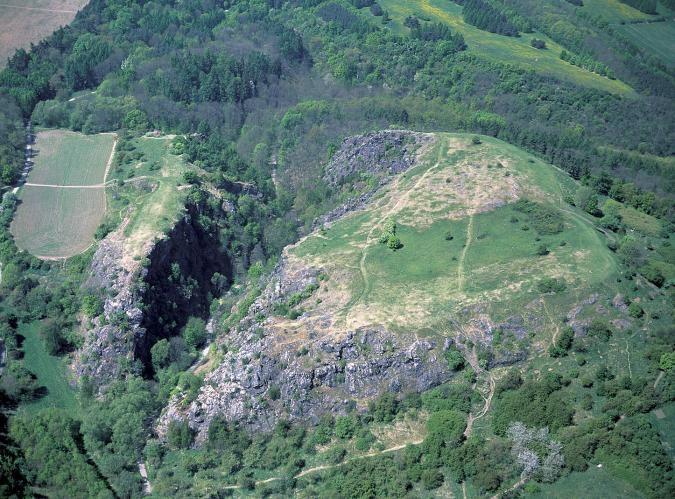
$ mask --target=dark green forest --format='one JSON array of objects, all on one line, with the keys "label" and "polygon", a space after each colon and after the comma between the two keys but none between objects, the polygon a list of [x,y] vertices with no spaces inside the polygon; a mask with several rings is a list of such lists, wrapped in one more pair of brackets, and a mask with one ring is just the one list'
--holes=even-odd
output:
[{"label": "dark green forest", "polygon": [[[26,50],[19,49],[0,73],[0,249],[0,340],[7,359],[0,382],[0,497],[138,497],[144,494],[137,463],[149,463],[156,497],[222,497],[240,492],[258,496],[398,497],[423,496],[445,484],[467,482],[479,495],[503,492],[519,479],[520,468],[508,444],[514,421],[532,428],[548,427],[551,439],[562,444],[565,466],[537,476],[528,492],[604,461],[646,497],[672,497],[675,493],[672,458],[664,449],[650,411],[675,401],[673,282],[662,270],[673,263],[675,116],[675,74],[598,19],[574,13],[576,1],[461,0],[466,23],[509,38],[534,31],[546,35],[565,48],[559,58],[583,69],[627,83],[634,91],[623,97],[468,53],[465,39],[446,25],[411,15],[399,30],[393,29],[390,14],[374,0],[91,0],[72,23]],[[461,131],[498,137],[552,163],[583,184],[573,204],[593,216],[598,230],[611,236],[630,310],[648,341],[634,359],[645,366],[640,377],[611,372],[594,355],[607,349],[615,327],[598,319],[582,339],[567,331],[545,356],[556,361],[555,370],[537,376],[514,369],[496,386],[488,437],[463,435],[472,403],[481,398],[471,387],[476,374],[461,362],[454,364],[461,380],[420,394],[384,394],[363,411],[323,418],[318,427],[279,423],[271,433],[252,434],[235,424],[215,419],[202,446],[196,447],[190,427],[173,424],[164,443],[152,435],[153,422],[176,389],[196,396],[202,378],[187,370],[205,344],[204,320],[193,316],[172,337],[156,342],[145,367],[134,365],[100,397],[86,380],[79,380],[76,411],[55,407],[28,413],[20,409],[45,394],[25,358],[21,325],[38,322],[47,352],[67,359],[82,343],[77,324],[103,305],[84,289],[93,249],[63,262],[42,261],[17,248],[9,229],[18,200],[10,193],[22,174],[27,121],[36,126],[93,133],[117,131],[125,142],[154,130],[179,136],[171,146],[204,174],[187,178],[189,202],[205,231],[214,235],[232,263],[232,275],[212,281],[211,298],[272,270],[283,248],[309,232],[315,219],[354,195],[351,185],[332,188],[322,180],[323,167],[345,137],[374,130]],[[368,459],[349,460],[348,440],[360,451],[374,450],[373,426],[427,414],[423,443]],[[648,234],[635,230],[612,206],[615,201],[659,220],[661,232]],[[333,440],[339,442],[326,458],[339,467],[298,478],[307,461]],[[555,230],[551,215],[524,203],[515,208],[538,230]],[[230,212],[211,200],[206,185],[223,190],[238,210]],[[231,488],[195,492],[195,477]],[[622,1],[647,13],[654,13],[656,1]],[[231,188],[242,183],[255,186],[255,196]],[[575,410],[580,406],[588,417],[576,425]],[[541,291],[555,293],[560,283],[551,282]],[[101,226],[99,239],[113,228]]]}]

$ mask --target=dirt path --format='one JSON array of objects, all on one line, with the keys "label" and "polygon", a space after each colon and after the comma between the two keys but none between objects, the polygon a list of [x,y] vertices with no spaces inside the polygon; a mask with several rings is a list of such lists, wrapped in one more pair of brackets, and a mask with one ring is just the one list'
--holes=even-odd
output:
[{"label": "dirt path", "polygon": [[61,188],[69,189],[98,189],[106,187],[106,183],[97,184],[79,185],[65,185],[51,184],[47,184],[33,183],[27,182],[23,185],[33,187]]},{"label": "dirt path", "polygon": [[558,324],[554,321],[553,317],[550,312],[544,297],[542,297],[542,301],[545,312],[549,320],[554,327],[555,328],[552,340],[551,346],[555,348],[556,342],[560,332],[560,328]]},{"label": "dirt path", "polygon": [[[439,144],[439,150],[436,163],[427,169],[417,180],[414,184],[403,193],[392,207],[385,212],[382,216],[371,228],[366,237],[365,244],[362,250],[362,255],[359,264],[359,269],[364,284],[360,296],[348,304],[345,308],[352,306],[359,302],[364,296],[368,294],[370,287],[370,283],[366,266],[366,261],[373,234],[394,214],[402,208],[406,206],[411,194],[417,190],[417,189],[428,176],[440,166],[443,148],[442,144]],[[399,175],[389,192],[394,192],[400,183],[403,176]]]},{"label": "dirt path", "polygon": [[528,479],[527,477],[523,477],[517,482],[515,484],[505,491],[496,494],[490,499],[497,499],[505,494],[516,490],[522,486],[527,480]]},{"label": "dirt path", "polygon": [[106,164],[105,173],[104,171],[103,185],[107,184],[106,183],[107,177],[112,164],[116,148],[118,142],[118,138],[115,134],[114,139],[113,146],[112,146],[110,155]]},{"label": "dirt path", "polygon": [[144,493],[147,494],[151,494],[153,489],[152,485],[148,479],[147,469],[145,463],[139,460],[138,465],[139,473],[142,477]]},{"label": "dirt path", "polygon": [[463,292],[465,279],[464,272],[464,264],[467,253],[472,241],[473,237],[474,218],[474,214],[472,212],[469,217],[469,222],[467,226],[467,238],[459,260],[458,269],[458,290],[460,293]]},{"label": "dirt path", "polygon": [[[391,447],[380,451],[372,451],[366,454],[348,459],[340,463],[329,465],[321,465],[306,469],[293,476],[294,480],[316,472],[338,468],[357,460],[378,456],[398,451],[403,449],[409,445],[419,445],[424,441],[422,439]],[[284,479],[282,477],[272,477],[267,479],[254,482],[257,486]],[[241,489],[241,485],[231,485],[222,488],[229,490]]]},{"label": "dirt path", "polygon": [[661,371],[656,379],[654,383],[653,388],[656,389],[659,383],[662,379],[664,377],[665,373],[664,371]]}]

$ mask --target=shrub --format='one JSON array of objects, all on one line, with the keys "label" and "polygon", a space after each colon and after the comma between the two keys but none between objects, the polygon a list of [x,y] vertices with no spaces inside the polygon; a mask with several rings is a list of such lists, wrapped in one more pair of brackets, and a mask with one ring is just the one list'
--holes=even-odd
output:
[{"label": "shrub", "polygon": [[557,279],[550,277],[543,277],[537,285],[538,288],[541,293],[556,293],[564,291],[566,288],[566,281],[562,278]]},{"label": "shrub", "polygon": [[167,436],[167,440],[170,446],[176,449],[188,449],[192,443],[194,434],[192,429],[188,425],[187,421],[172,420],[168,425]]},{"label": "shrub", "polygon": [[431,470],[424,470],[421,476],[421,480],[423,487],[427,490],[432,490],[437,488],[444,484],[444,475],[438,470]]},{"label": "shrub", "polygon": [[207,338],[206,326],[205,321],[197,317],[190,317],[185,327],[183,328],[182,335],[187,345],[193,348],[199,348],[204,344]]},{"label": "shrub", "polygon": [[541,50],[546,49],[546,44],[544,40],[533,38],[531,41],[531,46],[537,49]]},{"label": "shrub", "polygon": [[638,303],[634,302],[629,305],[628,310],[630,316],[634,318],[640,318],[644,315],[644,311]]},{"label": "shrub", "polygon": [[588,327],[588,333],[590,336],[597,337],[606,342],[611,336],[612,332],[607,322],[604,320],[596,318],[592,320]]},{"label": "shrub", "polygon": [[482,142],[479,136],[473,136],[472,139],[472,144],[477,145],[481,144]]},{"label": "shrub", "polygon": [[540,244],[537,248],[536,253],[537,255],[542,256],[548,255],[550,252],[548,248],[547,248],[545,244]]}]

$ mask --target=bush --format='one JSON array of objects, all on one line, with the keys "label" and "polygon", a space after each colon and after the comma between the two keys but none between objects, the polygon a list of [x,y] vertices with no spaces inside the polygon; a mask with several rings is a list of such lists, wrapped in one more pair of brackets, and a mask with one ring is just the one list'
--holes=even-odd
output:
[{"label": "bush", "polygon": [[541,50],[546,49],[546,44],[544,40],[533,38],[531,41],[531,46],[537,49]]},{"label": "bush", "polygon": [[564,291],[566,288],[566,281],[562,278],[558,279],[549,277],[543,277],[537,285],[538,289],[541,293],[556,293]]},{"label": "bush", "polygon": [[432,490],[437,488],[444,484],[444,477],[442,473],[438,470],[424,470],[421,476],[421,480],[423,487],[427,490]]},{"label": "bush", "polygon": [[630,316],[634,318],[640,318],[644,315],[644,311],[638,303],[634,302],[629,305],[628,310]]},{"label": "bush", "polygon": [[186,421],[173,420],[168,424],[167,437],[168,444],[175,449],[188,449],[192,443],[194,435],[192,430]]},{"label": "bush", "polygon": [[472,139],[472,144],[476,145],[480,145],[482,142],[479,136],[473,136]]},{"label": "bush", "polygon": [[549,254],[550,252],[548,248],[547,248],[545,244],[541,244],[537,247],[536,254],[539,256],[544,256]]},{"label": "bush", "polygon": [[182,335],[187,345],[195,349],[201,347],[205,342],[207,338],[206,326],[205,321],[197,317],[190,317],[185,327],[183,328]]},{"label": "bush", "polygon": [[608,341],[612,334],[612,332],[607,322],[604,320],[596,318],[592,320],[588,327],[588,335],[599,338],[604,341]]}]

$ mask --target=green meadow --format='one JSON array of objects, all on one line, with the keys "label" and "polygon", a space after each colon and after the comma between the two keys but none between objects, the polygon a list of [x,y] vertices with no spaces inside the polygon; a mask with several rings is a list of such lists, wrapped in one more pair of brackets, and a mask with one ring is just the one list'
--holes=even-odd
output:
[{"label": "green meadow", "polygon": [[66,375],[67,371],[65,360],[61,357],[52,356],[46,351],[43,340],[40,336],[41,325],[38,321],[33,323],[20,325],[19,333],[24,337],[23,346],[25,364],[30,367],[31,371],[36,375],[38,384],[46,389],[45,395],[33,402],[23,405],[21,410],[33,412],[50,407],[55,407],[67,410],[71,415],[76,416],[78,409],[78,405],[74,390],[68,384]]},{"label": "green meadow", "polygon": [[[549,311],[542,308],[539,282],[545,278],[562,279],[580,292],[610,283],[616,274],[616,263],[602,235],[596,231],[585,215],[563,201],[575,188],[574,182],[557,170],[514,147],[489,137],[481,137],[482,145],[473,145],[468,134],[438,134],[436,144],[416,166],[390,183],[365,211],[358,211],[311,235],[289,250],[290,259],[322,270],[330,277],[321,300],[340,310],[345,324],[352,327],[378,322],[394,329],[444,332],[448,326],[446,317],[459,317],[464,308],[478,307],[496,321],[521,312],[528,305],[557,317],[579,297],[566,293],[547,297]],[[556,233],[539,233],[526,214],[516,209],[515,202],[523,197],[551,209],[562,229]],[[396,223],[396,235],[404,245],[395,251],[378,241],[387,222]],[[553,334],[553,321],[543,327]],[[537,254],[543,244],[547,254]]]},{"label": "green meadow", "polygon": [[[408,30],[401,25],[406,16],[414,15],[422,19],[444,23],[463,35],[469,48],[468,52],[499,62],[507,62],[523,68],[532,70],[558,78],[571,81],[577,84],[618,94],[624,94],[632,92],[631,88],[623,82],[607,78],[570,64],[560,59],[562,47],[541,33],[521,33],[521,37],[508,37],[484,31],[464,22],[462,16],[462,7],[450,0],[381,0],[382,7],[389,12],[396,25],[395,29],[401,31]],[[548,48],[542,50],[534,49],[530,44],[532,38],[544,39]]]}]

